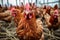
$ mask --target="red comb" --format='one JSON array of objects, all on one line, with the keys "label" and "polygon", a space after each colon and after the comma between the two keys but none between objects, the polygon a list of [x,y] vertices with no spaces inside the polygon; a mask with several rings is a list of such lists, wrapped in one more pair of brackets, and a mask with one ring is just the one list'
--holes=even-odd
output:
[{"label": "red comb", "polygon": [[12,16],[14,16],[15,18],[16,14],[15,16],[16,9],[14,8],[11,9]]},{"label": "red comb", "polygon": [[29,3],[28,2],[25,6],[25,8],[28,12],[30,7]]}]

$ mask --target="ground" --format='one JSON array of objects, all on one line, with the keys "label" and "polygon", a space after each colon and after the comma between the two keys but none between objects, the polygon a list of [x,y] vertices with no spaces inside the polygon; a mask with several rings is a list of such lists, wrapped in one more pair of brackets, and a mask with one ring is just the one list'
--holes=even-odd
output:
[{"label": "ground", "polygon": [[[19,40],[16,34],[16,27],[13,20],[12,19],[11,23],[8,23],[4,21],[0,21],[0,40]],[[44,40],[60,40],[60,27],[58,30],[54,31],[54,35],[50,35],[48,34],[49,32],[48,27],[47,29],[46,25],[43,24],[44,36],[45,37]]]}]

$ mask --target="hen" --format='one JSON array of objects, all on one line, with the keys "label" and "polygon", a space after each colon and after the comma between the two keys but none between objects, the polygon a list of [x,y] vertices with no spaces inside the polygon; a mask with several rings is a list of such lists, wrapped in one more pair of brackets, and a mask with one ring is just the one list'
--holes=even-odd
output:
[{"label": "hen", "polygon": [[38,23],[37,25],[38,22],[36,22],[35,14],[34,13],[30,11],[29,13],[28,11],[26,12],[26,11],[22,13],[24,14],[21,14],[22,16],[19,22],[16,30],[17,36],[18,36],[20,40],[43,40],[43,31],[42,26],[38,26]]}]

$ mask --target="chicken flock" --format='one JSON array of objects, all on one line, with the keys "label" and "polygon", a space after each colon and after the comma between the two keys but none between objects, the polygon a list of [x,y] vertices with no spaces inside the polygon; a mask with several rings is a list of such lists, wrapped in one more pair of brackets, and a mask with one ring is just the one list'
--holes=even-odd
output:
[{"label": "chicken flock", "polygon": [[[12,5],[9,7],[2,7],[0,4],[0,10],[1,8],[0,13],[0,20],[2,20],[6,22],[11,22],[12,18],[15,18],[12,20],[14,20],[16,28],[16,32],[17,36],[19,39],[20,40],[44,40],[44,29],[43,25],[47,25],[45,26],[50,30],[49,33],[49,34],[53,35],[53,31],[57,30],[59,28],[60,22],[60,13],[59,15],[60,11],[58,7],[58,5],[53,6],[55,7],[47,6],[46,5],[43,7],[38,7],[33,3],[34,4],[28,3],[25,5],[22,4],[19,8],[19,6],[12,6]],[[13,30],[13,29],[12,28],[12,30]]]}]

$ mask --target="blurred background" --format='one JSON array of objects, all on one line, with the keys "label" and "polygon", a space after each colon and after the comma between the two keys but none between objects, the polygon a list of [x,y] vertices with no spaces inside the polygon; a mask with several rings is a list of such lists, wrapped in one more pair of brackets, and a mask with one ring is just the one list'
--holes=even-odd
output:
[{"label": "blurred background", "polygon": [[19,5],[20,6],[22,1],[23,4],[30,3],[35,3],[38,7],[43,5],[47,5],[48,7],[48,5],[53,7],[56,3],[60,8],[60,0],[0,0],[0,4],[3,6],[6,6],[4,5],[10,6],[10,4],[15,5],[13,6]]}]

